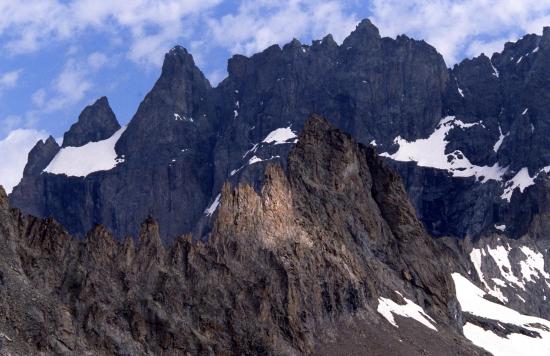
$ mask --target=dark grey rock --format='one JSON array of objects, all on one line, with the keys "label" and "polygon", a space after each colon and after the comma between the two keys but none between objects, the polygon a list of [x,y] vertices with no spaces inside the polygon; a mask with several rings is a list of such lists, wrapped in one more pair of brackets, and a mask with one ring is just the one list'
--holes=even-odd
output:
[{"label": "dark grey rock", "polygon": [[35,145],[29,153],[27,163],[24,169],[23,176],[35,176],[40,174],[44,170],[59,151],[60,147],[53,137],[49,136],[45,141],[41,140]]},{"label": "dark grey rock", "polygon": [[108,138],[120,128],[120,126],[110,106],[106,97],[101,97],[93,104],[85,108],[79,116],[78,120],[64,135],[62,147],[74,146],[75,147],[83,146],[87,143],[100,141]]}]

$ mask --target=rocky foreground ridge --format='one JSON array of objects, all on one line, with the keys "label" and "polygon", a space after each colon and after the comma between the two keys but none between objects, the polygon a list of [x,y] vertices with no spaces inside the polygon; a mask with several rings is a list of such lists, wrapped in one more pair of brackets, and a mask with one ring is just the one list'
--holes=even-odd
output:
[{"label": "rocky foreground ridge", "polygon": [[[331,127],[325,119],[314,116],[307,123],[288,159],[287,174],[276,164],[267,167],[264,186],[258,192],[248,185],[224,185],[213,229],[207,242],[193,242],[190,235],[180,237],[168,246],[161,242],[157,225],[151,217],[143,222],[137,243],[130,237],[119,243],[104,226],[97,225],[81,240],[72,238],[61,225],[51,219],[40,219],[10,208],[5,193],[0,189],[0,351],[9,354],[116,354],[120,355],[167,354],[347,354],[442,355],[481,355],[486,353],[462,336],[463,317],[450,272],[468,273],[459,263],[452,249],[431,239],[417,219],[399,177],[378,158],[373,149],[358,143],[349,136]],[[386,311],[384,305],[399,309],[399,305],[416,311],[413,318]]]}]

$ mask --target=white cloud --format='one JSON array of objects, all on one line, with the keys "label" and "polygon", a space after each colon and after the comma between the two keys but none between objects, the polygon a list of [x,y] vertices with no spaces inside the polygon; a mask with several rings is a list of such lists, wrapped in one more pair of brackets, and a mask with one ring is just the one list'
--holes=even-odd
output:
[{"label": "white cloud", "polygon": [[92,84],[87,78],[88,73],[88,68],[79,63],[73,59],[69,59],[58,77],[54,80],[53,84],[54,94],[50,98],[46,99],[39,97],[43,94],[38,94],[39,98],[37,99],[45,100],[44,109],[47,112],[55,111],[76,103],[82,100],[87,92],[91,89]]},{"label": "white cloud", "polygon": [[27,157],[28,153],[36,143],[39,140],[44,139],[48,136],[46,132],[29,129],[16,129],[11,132],[2,140],[0,140],[0,151],[2,154],[2,163],[0,166],[0,183],[9,194],[11,192],[14,186],[18,184],[22,177],[24,168],[27,161]]},{"label": "white cloud", "polygon": [[6,135],[10,132],[16,128],[20,126],[23,121],[22,117],[18,115],[9,115],[1,120],[0,131],[0,137]]},{"label": "white cloud", "polygon": [[501,52],[504,48],[504,44],[509,41],[517,40],[517,36],[506,36],[508,37],[503,37],[493,40],[474,40],[468,44],[465,50],[465,55],[469,57],[475,57],[483,53],[489,57],[496,52]]},{"label": "white cloud", "polygon": [[337,41],[343,40],[354,28],[358,21],[356,14],[346,14],[345,2],[337,1],[299,0],[276,1],[270,0],[250,1],[246,0],[241,3],[236,14],[228,14],[219,19],[211,18],[208,23],[215,39],[219,45],[226,48],[233,53],[240,53],[248,55],[260,51],[273,44],[282,44],[289,41],[293,38],[307,37],[316,38],[322,37],[331,32]]},{"label": "white cloud", "polygon": [[31,99],[34,105],[38,107],[42,107],[44,105],[46,97],[46,91],[42,88],[40,89],[39,89],[32,94]]},{"label": "white cloud", "polygon": [[84,60],[78,60],[74,58],[68,59],[63,68],[56,78],[51,82],[51,87],[47,89],[41,88],[35,91],[31,97],[32,102],[35,107],[42,110],[46,113],[52,112],[69,107],[80,102],[94,86],[90,78],[93,73],[101,69],[114,63],[118,59],[109,57],[103,53],[99,52],[93,52],[87,56]]},{"label": "white cloud", "polygon": [[[406,2],[399,0],[373,0],[371,7],[373,22],[380,27],[382,35],[393,36],[404,33],[425,40],[442,53],[448,65],[455,63],[462,58],[464,54],[472,55],[477,50],[489,52],[502,47],[501,40],[518,37],[521,33],[541,33],[543,25],[548,25],[550,18],[550,1],[530,0],[500,0],[490,1],[466,0],[462,1],[442,0],[437,1],[425,0],[411,0]],[[485,53],[489,56],[493,53]]]},{"label": "white cloud", "polygon": [[223,70],[215,70],[207,74],[207,76],[212,86],[217,86],[222,80],[226,78],[227,74],[227,71]]},{"label": "white cloud", "polygon": [[22,70],[18,69],[20,70],[16,70],[0,74],[0,91],[7,89],[12,88],[16,86],[20,76]]},{"label": "white cloud", "polygon": [[[129,44],[129,58],[139,63],[159,65],[163,54],[178,39],[185,35],[189,35],[193,18],[219,4],[221,0],[149,0],[115,1],[80,0],[69,1],[55,0],[28,0],[23,4],[10,0],[0,0],[0,35],[8,37],[3,46],[12,54],[18,54],[32,52],[55,41],[76,39],[79,34],[90,29],[98,32],[119,33],[123,30],[127,31],[131,40]],[[158,29],[152,34],[147,31],[151,28]]]},{"label": "white cloud", "polygon": [[92,70],[97,70],[102,68],[108,63],[109,59],[105,54],[98,52],[93,52],[88,56],[87,61],[88,64]]}]

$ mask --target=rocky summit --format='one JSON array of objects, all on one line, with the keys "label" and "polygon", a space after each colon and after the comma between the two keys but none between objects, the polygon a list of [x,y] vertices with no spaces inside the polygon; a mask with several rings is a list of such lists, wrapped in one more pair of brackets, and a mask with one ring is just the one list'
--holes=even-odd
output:
[{"label": "rocky summit", "polygon": [[384,38],[369,20],[363,20],[340,45],[330,35],[306,45],[294,40],[282,47],[275,45],[249,57],[235,54],[228,62],[226,79],[213,88],[185,48],[177,46],[166,53],[160,76],[127,125],[121,126],[105,97],[86,107],[60,143],[51,137],[36,144],[29,154],[22,180],[9,195],[0,193],[0,316],[0,350],[13,354],[249,354],[444,355],[523,354],[528,346],[533,355],[550,355],[550,248],[550,28],[544,28],[542,36],[529,34],[489,57],[484,53],[448,68],[440,54],[430,44],[404,36]]}]

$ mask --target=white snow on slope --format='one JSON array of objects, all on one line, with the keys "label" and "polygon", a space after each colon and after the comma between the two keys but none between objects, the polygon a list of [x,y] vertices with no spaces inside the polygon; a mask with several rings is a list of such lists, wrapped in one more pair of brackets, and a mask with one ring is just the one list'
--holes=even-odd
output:
[{"label": "white snow on slope", "polygon": [[475,268],[479,278],[485,286],[487,286],[486,285],[483,273],[481,269],[482,257],[482,252],[484,257],[485,255],[485,251],[481,249],[477,249],[473,248],[470,254],[470,259]]},{"label": "white snow on slope", "polygon": [[[295,143],[297,135],[293,132],[290,127],[284,128],[279,128],[269,133],[262,142],[267,143],[281,144],[290,143]],[[291,142],[286,142],[290,140],[294,140]]]},{"label": "white snow on slope", "polygon": [[483,273],[481,269],[482,260],[482,256],[485,257],[486,255],[484,249],[476,249],[474,248],[470,254],[470,259],[473,264],[475,268],[479,278],[490,295],[495,297],[505,303],[509,301],[504,295],[498,286],[505,287],[507,286],[503,281],[497,278],[492,279],[495,284],[499,285],[492,288],[488,285],[486,281]]},{"label": "white snow on slope", "polygon": [[501,276],[506,280],[525,290],[525,284],[521,281],[513,274],[511,264],[509,258],[510,247],[507,248],[501,245],[499,245],[494,248],[487,246],[487,251],[496,263],[499,268]]},{"label": "white snow on slope", "polygon": [[497,356],[519,355],[528,354],[532,356],[545,355],[550,355],[550,332],[540,327],[536,327],[536,324],[540,324],[547,328],[550,328],[550,322],[544,319],[523,315],[514,310],[499,304],[491,302],[483,298],[485,292],[477,287],[467,279],[458,273],[453,273],[452,276],[455,286],[457,297],[463,311],[475,315],[485,318],[499,321],[505,323],[517,325],[536,332],[540,334],[542,338],[535,338],[516,333],[512,333],[506,337],[501,337],[490,331],[485,330],[471,323],[467,323],[464,327],[464,335],[476,345],[481,347]]},{"label": "white snow on slope", "polygon": [[509,131],[505,136],[502,132],[500,125],[499,126],[499,138],[495,144],[493,148],[494,152],[498,152],[499,148],[500,148],[504,140],[510,133]]},{"label": "white snow on slope", "polygon": [[184,115],[183,116],[178,114],[179,113],[174,113],[174,117],[175,121],[187,121],[193,123],[194,121],[192,117],[189,117],[189,118]]},{"label": "white snow on slope", "polygon": [[516,62],[516,64],[518,64],[523,60],[523,56],[521,56]]},{"label": "white snow on slope", "polygon": [[536,53],[539,49],[539,47],[536,47],[532,52],[532,53]]},{"label": "white snow on slope", "polygon": [[121,160],[116,160],[117,156],[115,150],[115,145],[126,128],[126,126],[120,129],[109,138],[98,142],[91,142],[80,147],[68,147],[62,148],[43,171],[55,174],[63,174],[70,176],[84,177],[94,172],[110,170],[116,166]]},{"label": "white snow on slope", "polygon": [[535,173],[533,177],[530,176],[526,167],[522,168],[511,180],[505,182],[504,185],[505,188],[501,198],[510,202],[511,197],[515,189],[519,188],[521,193],[528,187],[535,184],[534,181],[540,174],[545,173],[547,174],[550,173],[550,166],[545,166]]},{"label": "white snow on slope", "polygon": [[[381,156],[388,157],[397,161],[415,161],[420,166],[436,168],[446,170],[456,177],[468,177],[475,176],[477,179],[483,177],[483,182],[490,180],[494,180],[499,181],[506,170],[496,163],[492,166],[478,166],[474,165],[458,150],[445,155],[445,150],[448,143],[446,137],[450,130],[456,127],[463,128],[468,128],[477,125],[484,125],[480,122],[476,123],[465,123],[452,116],[448,116],[440,121],[434,132],[427,139],[420,139],[410,142],[404,139],[399,136],[395,138],[394,142],[399,145],[398,151],[391,155],[386,152],[380,154]],[[449,156],[452,160],[449,162]]]},{"label": "white snow on slope", "polygon": [[459,94],[463,97],[464,97],[464,95],[463,90],[459,87],[457,87],[458,89]]},{"label": "white snow on slope", "polygon": [[528,168],[524,167],[518,172],[516,174],[513,178],[505,183],[505,187],[504,191],[501,196],[501,198],[506,200],[510,202],[513,191],[517,188],[519,188],[521,194],[528,186],[534,185],[534,180],[537,175],[531,177],[528,172]]},{"label": "white snow on slope", "polygon": [[503,224],[501,225],[496,224],[494,225],[495,229],[496,229],[503,232],[504,231],[506,230],[506,225]]},{"label": "white snow on slope", "polygon": [[215,199],[213,203],[207,208],[206,208],[204,212],[206,216],[211,216],[217,209],[220,203],[220,199],[221,195],[219,194],[218,194]]},{"label": "white snow on slope", "polygon": [[526,257],[526,260],[520,262],[520,266],[522,275],[525,280],[530,282],[534,282],[533,277],[537,279],[541,277],[546,279],[550,279],[550,274],[544,270],[544,256],[539,252],[534,251],[526,246],[522,246],[520,249]]},{"label": "white snow on slope", "polygon": [[524,115],[528,112],[528,108],[525,108],[523,112],[522,111],[522,115]]},{"label": "white snow on slope", "polygon": [[[399,327],[395,321],[393,314],[396,314],[405,317],[412,318],[431,329],[437,331],[436,327],[434,326],[435,322],[431,317],[427,315],[421,307],[410,300],[403,297],[406,303],[407,304],[401,305],[396,303],[392,300],[387,298],[379,297],[379,304],[377,308],[377,311],[394,326]],[[397,290],[396,292],[401,295]]]},{"label": "white snow on slope", "polygon": [[[544,267],[545,262],[543,254],[526,246],[519,247],[519,249],[525,257],[519,259],[519,266],[520,272],[516,271],[517,275],[513,272],[509,256],[513,249],[507,244],[503,245],[497,245],[496,247],[486,246],[480,249],[475,247],[470,254],[470,259],[487,293],[494,296],[505,303],[509,300],[503,294],[499,287],[507,287],[520,288],[525,291],[527,283],[535,283],[541,278],[550,288],[550,273],[547,272]],[[487,283],[488,279],[481,270],[482,264],[486,264],[486,256],[490,256],[499,269],[499,277],[504,278],[490,278],[493,282],[493,288]],[[521,298],[518,294],[517,298]]]},{"label": "white snow on slope", "polygon": [[499,77],[499,73],[498,71],[491,62],[491,66],[493,70],[493,75],[498,78]]},{"label": "white snow on slope", "polygon": [[230,176],[233,176],[245,167],[249,165],[252,165],[256,163],[267,161],[275,159],[280,158],[280,156],[273,156],[267,159],[263,159],[255,155],[254,156],[250,158],[248,162],[244,165],[237,169],[232,170],[230,174]]}]

